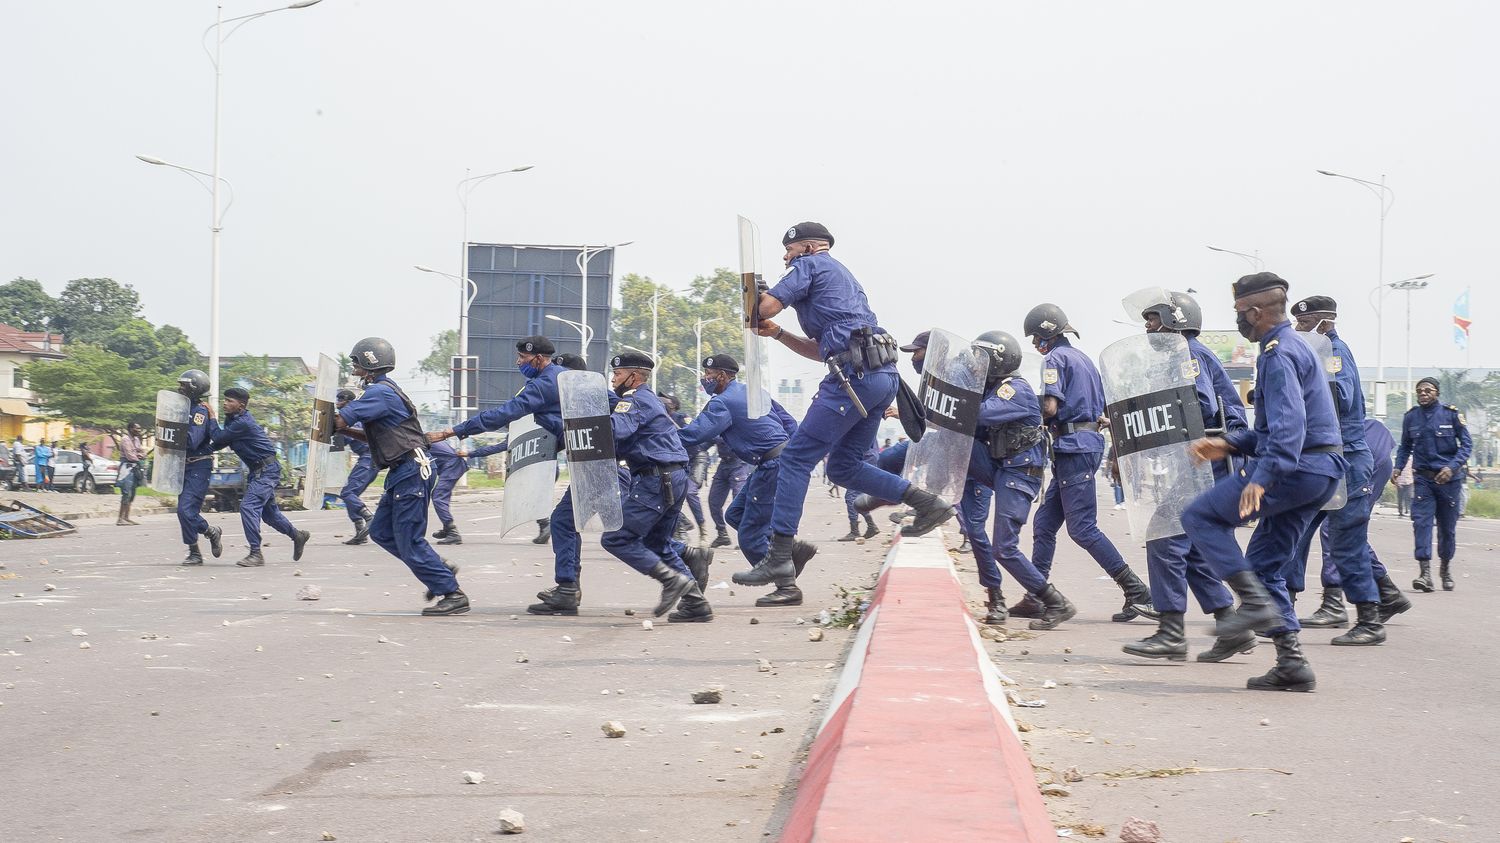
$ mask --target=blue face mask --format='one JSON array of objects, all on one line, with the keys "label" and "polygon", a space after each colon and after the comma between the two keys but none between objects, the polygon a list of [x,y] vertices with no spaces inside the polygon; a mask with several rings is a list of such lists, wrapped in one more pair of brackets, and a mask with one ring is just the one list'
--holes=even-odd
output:
[{"label": "blue face mask", "polygon": [[718,380],[705,378],[705,379],[700,380],[700,385],[707,394],[712,395],[718,394]]},{"label": "blue face mask", "polygon": [[542,372],[529,363],[524,363],[519,367],[519,371],[528,379],[532,379],[538,376]]}]

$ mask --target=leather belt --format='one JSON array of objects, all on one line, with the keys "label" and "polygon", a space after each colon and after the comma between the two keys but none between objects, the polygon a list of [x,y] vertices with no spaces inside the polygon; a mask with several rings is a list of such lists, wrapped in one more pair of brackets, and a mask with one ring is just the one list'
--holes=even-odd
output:
[{"label": "leather belt", "polygon": [[1071,422],[1069,423],[1061,423],[1055,426],[1062,432],[1061,435],[1068,435],[1083,430],[1098,432],[1099,426],[1097,422]]},{"label": "leather belt", "polygon": [[[1415,475],[1428,479],[1435,479],[1440,470],[1414,469]],[[1453,472],[1454,477],[1458,477],[1458,472]]]},{"label": "leather belt", "polygon": [[675,471],[686,469],[689,463],[683,462],[676,463],[656,463],[650,464],[640,467],[631,467],[630,472],[634,475],[650,475],[663,476],[668,475]]},{"label": "leather belt", "polygon": [[1343,453],[1343,449],[1342,445],[1330,445],[1328,446],[1320,446],[1304,448],[1303,453],[1316,454],[1339,454]]},{"label": "leather belt", "polygon": [[1035,478],[1042,478],[1046,472],[1042,466],[1029,465],[1027,466],[1013,466],[1004,468],[1005,471],[1012,471],[1025,474]]},{"label": "leather belt", "polygon": [[789,440],[783,440],[783,441],[753,460],[746,460],[746,462],[750,462],[755,465],[760,465],[764,463],[777,458],[784,449]]}]

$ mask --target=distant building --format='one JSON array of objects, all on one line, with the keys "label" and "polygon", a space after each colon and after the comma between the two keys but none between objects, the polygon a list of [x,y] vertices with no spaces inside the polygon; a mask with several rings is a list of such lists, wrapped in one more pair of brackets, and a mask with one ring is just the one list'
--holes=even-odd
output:
[{"label": "distant building", "polygon": [[68,435],[69,425],[62,420],[47,417],[36,403],[36,398],[20,370],[23,365],[39,360],[55,360],[64,358],[62,335],[43,332],[25,332],[0,323],[0,435],[7,443],[19,434],[29,443],[43,438],[60,439]]},{"label": "distant building", "polygon": [[779,379],[775,389],[775,399],[795,418],[801,421],[808,408],[809,400],[801,378],[789,379]]}]

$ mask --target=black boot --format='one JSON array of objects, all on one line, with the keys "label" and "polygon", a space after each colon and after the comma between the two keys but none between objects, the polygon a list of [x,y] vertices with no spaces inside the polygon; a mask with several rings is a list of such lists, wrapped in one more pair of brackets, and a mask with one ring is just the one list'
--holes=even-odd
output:
[{"label": "black boot", "polygon": [[862,493],[857,495],[852,503],[856,511],[860,513],[867,513],[882,507],[894,505],[895,502],[875,498],[867,494]]},{"label": "black boot", "polygon": [[370,520],[366,518],[360,518],[355,523],[355,534],[350,538],[344,541],[343,544],[348,545],[361,545],[367,543],[369,534]]},{"label": "black boot", "polygon": [[1382,623],[1390,621],[1393,617],[1410,609],[1413,603],[1403,595],[1388,574],[1376,580],[1380,598],[1380,619]]},{"label": "black boot", "polygon": [[[1221,662],[1237,654],[1242,654],[1252,652],[1258,642],[1255,633],[1249,630],[1228,636],[1219,636],[1209,650],[1201,651],[1196,657],[1197,662]],[[1214,617],[1218,620],[1223,620],[1233,612],[1233,608],[1227,606],[1214,611]]]},{"label": "black boot", "polygon": [[963,534],[960,545],[957,549],[959,553],[966,553],[971,552],[971,548],[968,536]]},{"label": "black boot", "polygon": [[470,608],[469,600],[462,590],[457,590],[442,597],[436,604],[426,607],[421,611],[423,616],[440,616],[457,615],[467,613]]},{"label": "black boot", "polygon": [[[456,576],[460,569],[458,565],[448,561],[447,559],[440,557],[440,561],[445,565],[450,572]],[[429,602],[437,598],[439,595],[430,590],[425,591],[424,600]]]},{"label": "black boot", "polygon": [[1443,591],[1453,591],[1455,587],[1455,583],[1451,576],[1451,560],[1440,560],[1440,579]]},{"label": "black boot", "polygon": [[292,561],[299,561],[302,557],[306,546],[310,539],[310,532],[305,530],[295,530],[293,538],[293,546]]},{"label": "black boot", "polygon": [[1263,583],[1252,571],[1242,571],[1232,575],[1225,581],[1240,599],[1239,608],[1219,618],[1216,634],[1221,637],[1234,637],[1244,632],[1269,629],[1278,624],[1280,615]]},{"label": "black boot", "polygon": [[880,531],[872,517],[867,514],[863,517],[866,523],[866,528],[863,534],[863,538],[869,539],[879,535]]},{"label": "black boot", "polygon": [[264,561],[261,549],[257,548],[249,551],[245,557],[237,562],[236,565],[242,567],[259,567],[264,566]]},{"label": "black boot", "polygon": [[444,524],[443,528],[431,534],[431,538],[438,539],[446,538],[450,532],[451,524]]},{"label": "black boot", "polygon": [[807,563],[817,552],[816,547],[808,542],[796,541],[793,543],[792,556],[795,576],[778,578],[775,582],[776,590],[756,600],[755,605],[759,607],[790,607],[802,605],[804,594],[796,584],[796,578],[800,577]]},{"label": "black boot", "polygon": [[844,542],[855,541],[861,537],[858,519],[850,520],[850,529],[847,534],[837,539],[837,541]]},{"label": "black boot", "polygon": [[1162,658],[1172,661],[1186,661],[1188,648],[1185,636],[1184,613],[1178,612],[1162,612],[1157,633],[1142,640],[1122,646],[1124,653],[1147,658]]},{"label": "black boot", "polygon": [[732,544],[727,528],[718,528],[716,536],[709,546],[711,548],[726,547]]},{"label": "black boot", "polygon": [[1283,632],[1273,637],[1277,653],[1276,665],[1264,675],[1247,680],[1246,688],[1254,690],[1307,692],[1316,689],[1315,676],[1302,652],[1297,632]]},{"label": "black boot", "polygon": [[1435,588],[1431,575],[1431,571],[1430,560],[1417,560],[1419,565],[1419,576],[1412,581],[1412,586],[1415,590],[1426,593],[1434,592]]},{"label": "black boot", "polygon": [[1039,618],[1030,622],[1028,628],[1034,630],[1048,630],[1053,629],[1076,615],[1076,607],[1053,586],[1050,582],[1036,597],[1044,604],[1044,611]]},{"label": "black boot", "polygon": [[437,544],[442,545],[461,545],[463,542],[461,535],[455,524],[450,523],[444,526],[444,531],[447,535],[438,541]]},{"label": "black boot", "polygon": [[653,614],[657,617],[667,614],[677,603],[679,599],[696,585],[692,577],[675,570],[664,563],[660,562],[646,574],[662,584],[662,590],[658,604],[653,609]]},{"label": "black boot", "polygon": [[195,543],[189,546],[187,557],[180,563],[184,566],[196,566],[204,564],[204,560],[198,545]]},{"label": "black boot", "polygon": [[1322,628],[1334,627],[1341,628],[1348,625],[1348,615],[1343,599],[1343,590],[1339,588],[1324,588],[1322,602],[1317,611],[1307,618],[1299,618],[1299,622],[1303,627]]},{"label": "black boot", "polygon": [[1121,587],[1126,599],[1121,612],[1114,614],[1110,620],[1120,623],[1128,622],[1138,616],[1143,616],[1154,620],[1162,617],[1151,604],[1149,588],[1139,578],[1128,565],[1119,574],[1113,575],[1114,581]]},{"label": "black boot", "polygon": [[710,567],[715,553],[710,549],[694,546],[686,546],[682,553],[682,558],[692,573],[699,589],[701,598],[701,592],[707,592]]},{"label": "black boot", "polygon": [[705,598],[698,587],[693,586],[681,597],[676,610],[671,612],[668,616],[668,623],[700,623],[712,621],[714,616],[711,606]]},{"label": "black boot", "polygon": [[795,582],[796,570],[792,555],[796,541],[794,536],[773,534],[767,556],[750,570],[737,572],[732,577],[733,582],[742,585],[766,585],[789,578]]},{"label": "black boot", "polygon": [[538,597],[542,602],[526,607],[529,614],[577,616],[581,601],[581,589],[577,583],[559,583],[555,587],[538,593]]},{"label": "black boot", "polygon": [[1333,638],[1330,643],[1334,645],[1351,646],[1368,646],[1383,643],[1387,637],[1380,619],[1380,607],[1378,602],[1356,603],[1357,621],[1354,627],[1344,634]]},{"label": "black boot", "polygon": [[795,576],[800,577],[806,565],[817,553],[817,548],[809,542],[794,540],[791,555],[794,567]]},{"label": "black boot", "polygon": [[901,501],[913,509],[914,513],[913,521],[901,529],[901,535],[909,537],[915,537],[923,535],[938,527],[956,514],[953,506],[932,493],[913,485],[909,487]]},{"label": "black boot", "polygon": [[537,544],[547,544],[550,540],[550,518],[544,518],[537,521],[539,532],[537,536],[532,539],[532,543]]},{"label": "black boot", "polygon": [[1022,600],[1008,609],[1009,616],[1019,618],[1040,618],[1045,608],[1043,603],[1030,593],[1026,593]]},{"label": "black boot", "polygon": [[223,550],[222,539],[222,528],[215,526],[208,526],[204,532],[210,543],[210,552],[214,558],[220,558]]},{"label": "black boot", "polygon": [[987,588],[986,613],[984,623],[992,625],[1004,625],[1008,618],[1008,613],[1001,587],[997,586]]}]

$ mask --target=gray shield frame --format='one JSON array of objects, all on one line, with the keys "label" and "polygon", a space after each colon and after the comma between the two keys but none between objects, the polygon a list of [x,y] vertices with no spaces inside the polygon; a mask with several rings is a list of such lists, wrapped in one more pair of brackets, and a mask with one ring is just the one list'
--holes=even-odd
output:
[{"label": "gray shield frame", "polygon": [[[338,389],[339,367],[337,361],[325,354],[320,354],[313,396],[313,404],[302,490],[302,503],[307,510],[320,510],[329,484],[328,475],[329,463],[335,429],[334,421],[336,394]],[[347,479],[347,468],[343,473]]]},{"label": "gray shield frame", "polygon": [[1214,486],[1211,466],[1192,460],[1189,443],[1204,436],[1204,425],[1195,387],[1196,368],[1185,338],[1175,333],[1137,334],[1112,344],[1102,351],[1098,360],[1106,398],[1106,407],[1120,478],[1126,489],[1126,509],[1132,535],[1145,541],[1182,535],[1181,514],[1191,501]]},{"label": "gray shield frame", "polygon": [[553,435],[538,425],[531,414],[510,422],[507,433],[507,469],[502,503],[501,536],[505,535],[517,526],[532,523],[549,515],[553,507],[553,488],[558,475],[557,452],[558,443]]},{"label": "gray shield frame", "polygon": [[568,456],[569,478],[576,529],[581,532],[596,519],[604,531],[621,530],[623,519],[618,463],[615,456],[607,384],[601,372],[569,371],[561,374],[558,379],[561,412],[564,422],[564,443]]},{"label": "gray shield frame", "polygon": [[187,396],[173,390],[158,390],[155,416],[155,446],[149,485],[154,490],[169,494],[180,494],[183,488],[187,458],[189,417],[191,403]]},{"label": "gray shield frame", "polygon": [[926,429],[921,440],[912,443],[907,451],[902,476],[913,484],[949,501],[957,500],[962,491],[973,451],[974,433],[988,369],[988,358],[974,349],[968,340],[942,329],[934,328],[930,332],[919,395],[926,410]]},{"label": "gray shield frame", "polygon": [[739,257],[741,270],[743,331],[745,350],[740,372],[747,385],[747,415],[752,418],[759,418],[770,412],[770,398],[768,390],[768,354],[766,338],[759,335],[755,330],[759,322],[758,311],[758,284],[762,279],[759,263],[759,231],[752,221],[742,216],[738,216]]}]

